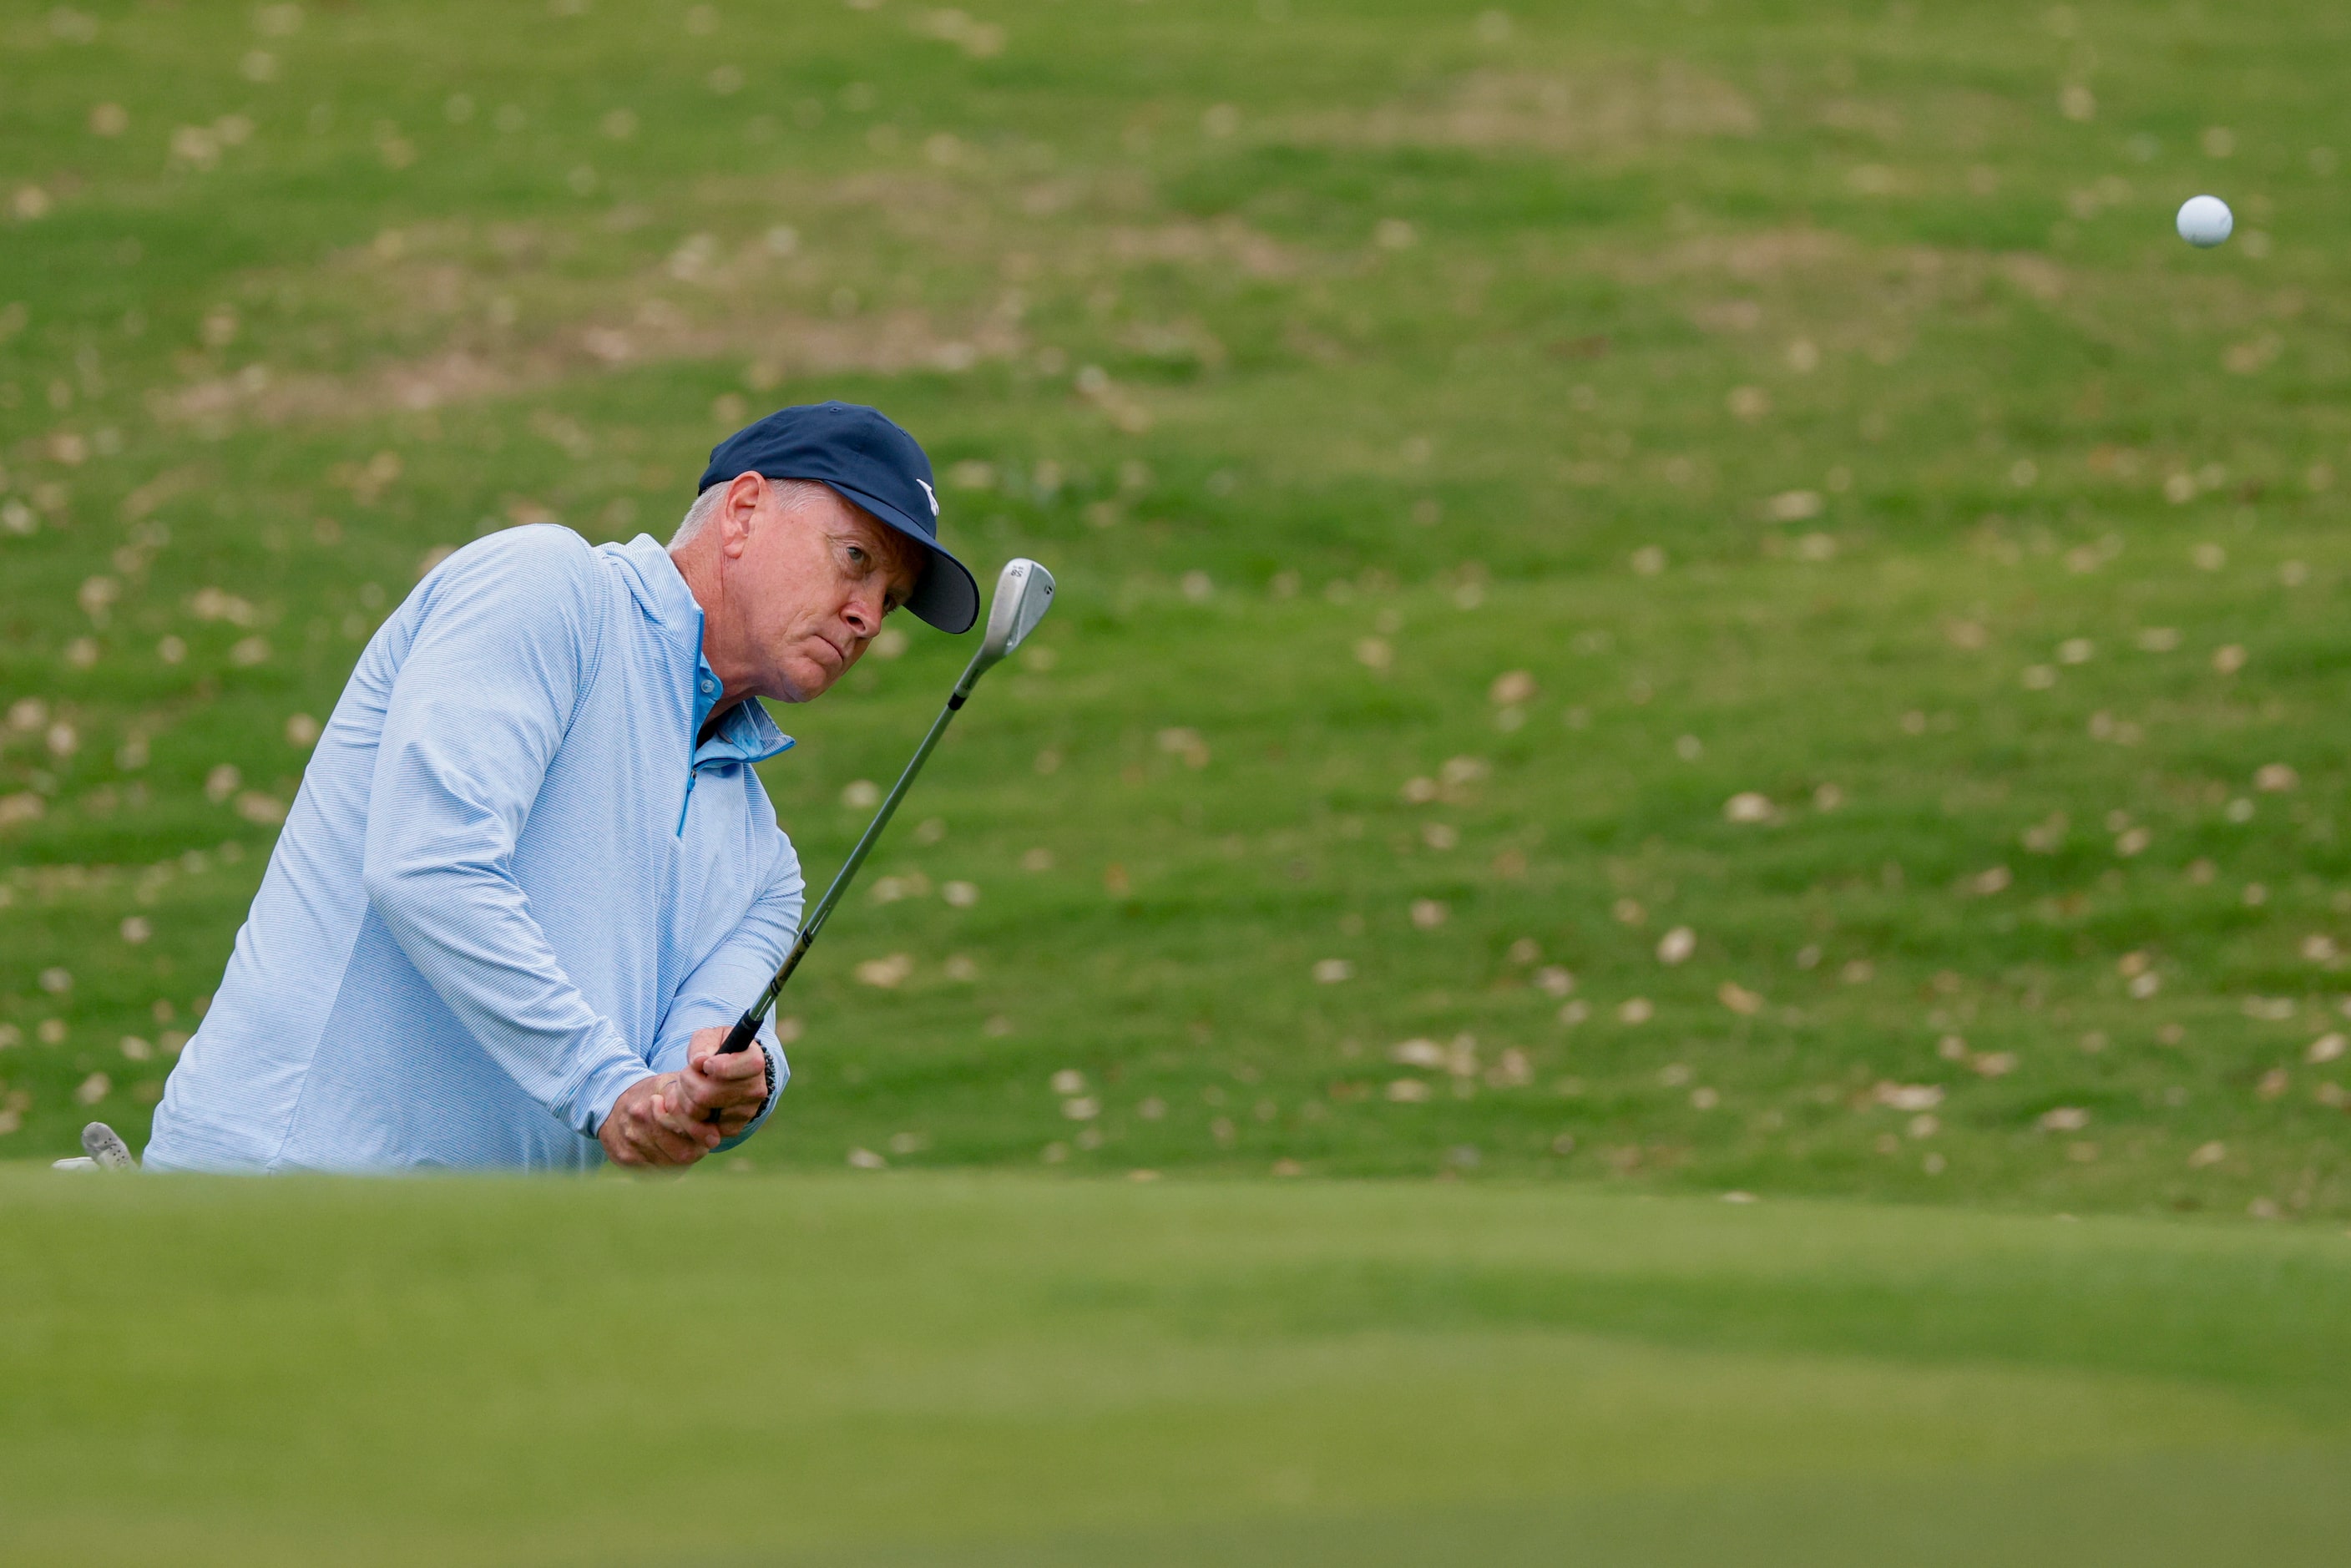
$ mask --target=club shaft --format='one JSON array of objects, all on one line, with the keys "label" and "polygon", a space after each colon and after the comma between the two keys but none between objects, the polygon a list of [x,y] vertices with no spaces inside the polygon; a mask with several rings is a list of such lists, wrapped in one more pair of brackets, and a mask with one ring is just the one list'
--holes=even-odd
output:
[{"label": "club shaft", "polygon": [[719,1051],[723,1054],[738,1052],[748,1048],[769,1010],[888,824],[905,794],[969,694],[985,665],[977,656],[963,674],[929,730],[815,908],[807,915],[789,953],[760,997],[737,1020]]}]

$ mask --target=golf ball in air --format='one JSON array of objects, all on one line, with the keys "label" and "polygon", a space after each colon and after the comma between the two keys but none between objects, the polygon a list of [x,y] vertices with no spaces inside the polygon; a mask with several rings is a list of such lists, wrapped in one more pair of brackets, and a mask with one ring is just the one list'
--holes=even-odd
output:
[{"label": "golf ball in air", "polygon": [[2180,237],[2194,247],[2204,248],[2217,246],[2229,239],[2233,225],[2232,214],[2227,204],[2217,197],[2201,193],[2188,200],[2179,209],[2176,222]]}]

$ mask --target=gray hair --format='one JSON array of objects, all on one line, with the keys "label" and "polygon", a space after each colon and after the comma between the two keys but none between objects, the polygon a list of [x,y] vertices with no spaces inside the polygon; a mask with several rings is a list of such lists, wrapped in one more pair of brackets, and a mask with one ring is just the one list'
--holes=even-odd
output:
[{"label": "gray hair", "polygon": [[[701,491],[684,517],[666,548],[673,552],[690,545],[716,513],[731,482],[721,481]],[[788,513],[799,510],[818,495],[831,493],[831,487],[820,481],[769,477],[768,483],[776,491],[780,508]]]}]

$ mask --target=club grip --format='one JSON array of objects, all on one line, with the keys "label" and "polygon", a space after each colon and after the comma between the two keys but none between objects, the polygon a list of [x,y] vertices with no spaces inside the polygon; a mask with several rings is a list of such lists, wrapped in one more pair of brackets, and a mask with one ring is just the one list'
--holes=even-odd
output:
[{"label": "club grip", "polygon": [[726,1039],[718,1049],[718,1054],[735,1054],[748,1049],[756,1038],[761,1019],[747,1010],[737,1021]]}]

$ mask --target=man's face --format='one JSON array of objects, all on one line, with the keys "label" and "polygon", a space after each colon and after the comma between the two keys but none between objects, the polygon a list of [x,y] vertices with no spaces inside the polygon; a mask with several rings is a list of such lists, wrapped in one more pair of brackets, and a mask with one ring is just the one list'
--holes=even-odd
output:
[{"label": "man's face", "polygon": [[[784,486],[745,475],[711,526],[722,529],[726,603],[735,621],[732,652],[748,666],[754,695],[789,702],[807,702],[823,694],[858,660],[883,626],[883,617],[910,595],[928,559],[923,548],[876,521],[825,486]],[[746,508],[737,499],[747,480],[757,486],[756,505]]]}]

